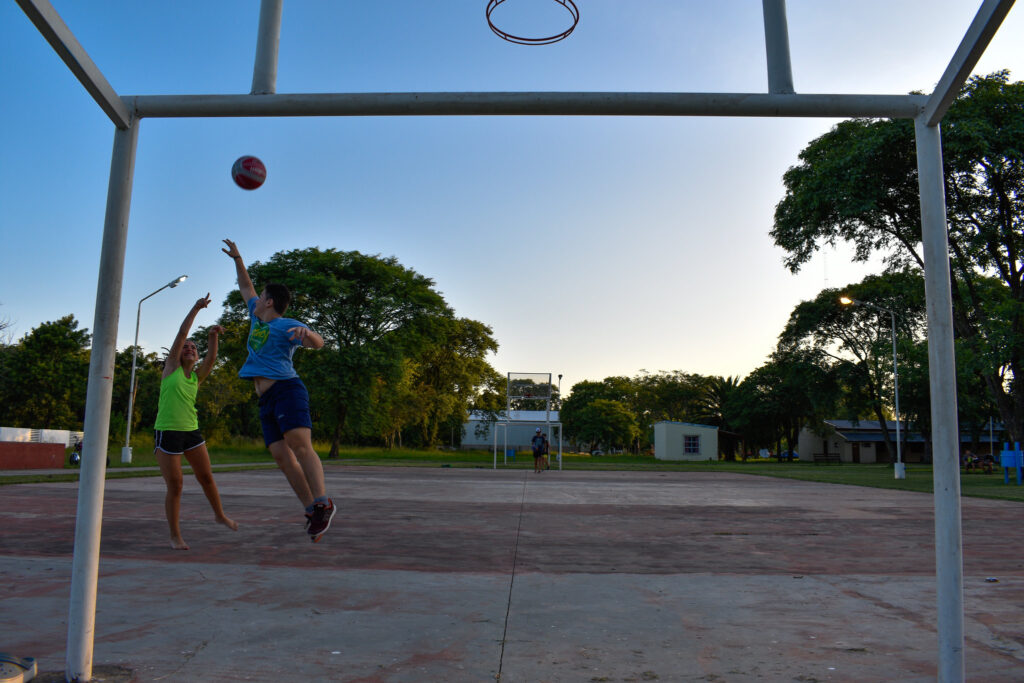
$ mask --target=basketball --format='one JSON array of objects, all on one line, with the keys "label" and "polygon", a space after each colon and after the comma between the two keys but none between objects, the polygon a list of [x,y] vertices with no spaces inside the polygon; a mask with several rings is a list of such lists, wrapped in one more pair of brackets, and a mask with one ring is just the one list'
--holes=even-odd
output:
[{"label": "basketball", "polygon": [[253,190],[258,188],[264,183],[267,174],[266,169],[261,160],[256,157],[247,155],[238,158],[233,164],[231,174],[234,181],[240,188],[247,190]]}]

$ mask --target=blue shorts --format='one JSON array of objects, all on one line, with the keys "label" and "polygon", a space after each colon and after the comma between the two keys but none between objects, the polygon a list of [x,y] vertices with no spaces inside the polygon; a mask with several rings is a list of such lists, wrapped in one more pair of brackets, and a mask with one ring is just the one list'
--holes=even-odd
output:
[{"label": "blue shorts", "polygon": [[307,389],[298,377],[286,380],[278,380],[259,398],[259,412],[265,444],[268,446],[284,438],[284,433],[299,427],[313,428],[309,408],[309,397]]}]

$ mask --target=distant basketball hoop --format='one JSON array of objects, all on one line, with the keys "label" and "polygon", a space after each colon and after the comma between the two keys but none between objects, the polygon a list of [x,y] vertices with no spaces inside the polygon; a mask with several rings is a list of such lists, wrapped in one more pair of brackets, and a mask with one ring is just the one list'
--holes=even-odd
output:
[{"label": "distant basketball hoop", "polygon": [[546,37],[538,38],[530,38],[513,35],[502,30],[496,26],[492,20],[492,12],[506,0],[489,0],[486,9],[486,15],[489,27],[496,35],[509,42],[525,45],[542,45],[551,44],[562,40],[572,33],[579,21],[579,10],[572,0],[551,0],[566,8],[572,18],[572,24],[563,32]]}]

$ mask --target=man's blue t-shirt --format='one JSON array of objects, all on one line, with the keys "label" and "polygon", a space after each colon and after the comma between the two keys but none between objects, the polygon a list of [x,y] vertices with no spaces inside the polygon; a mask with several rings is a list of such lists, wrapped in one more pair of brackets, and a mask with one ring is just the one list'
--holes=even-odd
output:
[{"label": "man's blue t-shirt", "polygon": [[298,376],[293,366],[292,359],[295,350],[302,342],[298,339],[290,339],[291,335],[287,330],[296,327],[308,327],[304,324],[294,319],[280,317],[268,322],[261,321],[253,313],[258,298],[254,297],[246,302],[251,318],[250,330],[247,342],[248,356],[239,373],[240,378],[263,377],[276,380],[292,379]]}]

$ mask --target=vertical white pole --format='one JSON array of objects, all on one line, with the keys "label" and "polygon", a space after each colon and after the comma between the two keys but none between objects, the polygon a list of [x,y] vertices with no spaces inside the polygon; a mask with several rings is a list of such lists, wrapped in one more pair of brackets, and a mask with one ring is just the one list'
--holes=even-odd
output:
[{"label": "vertical white pole", "polygon": [[255,95],[264,94],[274,94],[276,90],[276,82],[281,20],[283,0],[262,0],[260,11],[255,61],[251,94]]},{"label": "vertical white pole", "polygon": [[85,444],[81,466],[72,571],[65,675],[67,680],[91,680],[103,497],[116,342],[123,276],[126,241],[139,125],[135,118],[128,128],[115,130],[93,326],[94,333],[89,371],[84,428]]},{"label": "vertical white pole", "polygon": [[788,26],[786,14],[785,0],[762,0],[764,21],[769,91],[773,94],[794,94],[794,89],[789,45]]},{"label": "vertical white pole", "polygon": [[994,458],[993,423],[993,419],[990,415],[989,425],[990,437],[990,457]]},{"label": "vertical white pole", "polygon": [[922,239],[925,274],[933,452],[938,636],[939,642],[938,681],[948,683],[964,680],[964,609],[958,425],[950,273],[940,131],[938,126],[929,126],[919,117],[915,122],[917,158],[921,199]]},{"label": "vertical white pole", "polygon": [[905,468],[901,456],[901,432],[899,402],[896,330],[895,313],[889,310],[891,318],[892,334],[893,358],[894,386],[894,405],[896,421],[896,450],[897,460],[894,469],[894,475],[895,479],[906,479],[906,473]]},{"label": "vertical white pole", "polygon": [[137,349],[141,310],[141,299],[138,304],[137,315],[137,321],[135,331],[135,338],[132,355],[132,362],[129,389],[129,401],[126,423],[126,431],[125,444],[122,449],[121,458],[121,462],[126,464],[132,462],[132,451],[130,445],[130,439],[134,406],[135,388],[135,380]]}]

